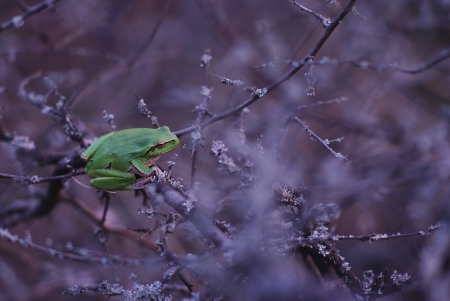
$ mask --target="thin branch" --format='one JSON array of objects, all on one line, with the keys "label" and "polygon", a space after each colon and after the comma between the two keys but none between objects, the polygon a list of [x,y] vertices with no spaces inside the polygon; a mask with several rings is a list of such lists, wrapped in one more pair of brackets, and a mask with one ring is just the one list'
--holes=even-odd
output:
[{"label": "thin branch", "polygon": [[[105,254],[101,256],[95,256],[88,250],[75,249],[74,252],[63,252],[53,248],[49,248],[33,243],[29,237],[24,238],[20,238],[16,235],[11,234],[6,228],[0,228],[0,238],[5,239],[9,241],[23,246],[24,247],[31,248],[46,254],[51,257],[56,257],[54,258],[89,263],[97,263],[106,266],[110,266],[116,264],[120,264],[128,266],[147,265],[153,265],[165,261],[165,258],[161,257],[153,259],[144,259],[126,258],[116,255],[112,256]],[[73,253],[79,250],[80,254]]]},{"label": "thin branch", "polygon": [[313,103],[297,106],[297,111],[298,112],[303,109],[312,107],[326,105],[331,104],[344,102],[348,100],[348,98],[346,97],[342,97],[338,98],[325,101],[317,101]]},{"label": "thin branch", "polygon": [[171,0],[166,0],[166,3],[163,9],[163,11],[160,17],[157,21],[149,37],[142,47],[124,64],[114,66],[105,70],[99,74],[91,81],[84,86],[84,87],[73,101],[74,103],[78,99],[82,98],[96,90],[99,85],[103,84],[112,80],[134,68],[143,61],[143,57],[154,41],[157,34],[158,33],[162,23],[167,15],[171,2]]},{"label": "thin branch", "polygon": [[[372,62],[364,60],[341,60],[333,59],[328,57],[324,57],[309,64],[318,65],[323,65],[340,66],[345,64],[349,64],[362,69],[373,70],[380,72],[397,72],[409,74],[414,75],[422,72],[428,70],[439,63],[449,58],[450,58],[450,49],[445,49],[440,52],[440,54],[429,62],[416,69],[410,69],[399,66],[395,63],[387,64],[379,64]],[[273,67],[278,64],[283,64],[295,66],[299,63],[292,60],[285,60],[283,61],[273,61],[254,67],[259,69],[264,68]]]},{"label": "thin branch", "polygon": [[441,221],[430,226],[425,230],[414,232],[408,233],[384,234],[379,234],[363,235],[359,236],[355,235],[333,235],[329,234],[319,237],[316,236],[312,237],[303,237],[292,239],[291,242],[297,245],[305,246],[318,244],[318,243],[338,241],[349,240],[369,241],[370,242],[396,239],[414,236],[426,236],[437,230],[448,226],[447,222]]},{"label": "thin branch", "polygon": [[348,263],[344,262],[344,257],[340,256],[337,250],[334,245],[328,242],[324,242],[320,244],[308,245],[299,245],[296,250],[297,251],[303,254],[311,256],[311,257],[315,263],[321,265],[325,264],[333,268],[337,274],[345,283],[351,292],[355,295],[362,294],[362,286],[361,282],[355,274],[348,267]]},{"label": "thin branch", "polygon": [[[326,29],[324,33],[316,44],[303,59],[290,70],[273,83],[265,88],[260,89],[248,99],[239,105],[221,114],[212,116],[213,117],[199,125],[199,126],[203,128],[215,122],[231,116],[235,114],[272,91],[288,80],[310,61],[310,60],[314,58],[318,52],[331,35],[336,28],[351,10],[357,0],[350,0],[349,2],[334,20],[330,24]],[[193,126],[174,132],[177,136],[181,136],[196,130],[197,126]]]},{"label": "thin branch", "polygon": [[329,145],[329,141],[321,139],[318,135],[311,131],[304,121],[300,119],[296,116],[292,120],[298,123],[303,129],[306,132],[315,140],[319,141],[331,154],[342,161],[346,163],[350,163],[350,160],[346,157],[340,153],[338,153],[332,149]]},{"label": "thin branch", "polygon": [[213,242],[217,246],[223,249],[229,249],[233,243],[232,239],[230,238],[217,227],[212,220],[202,208],[199,204],[188,206],[186,205],[187,200],[184,195],[170,186],[169,184],[164,181],[155,182],[156,193],[161,193],[164,197],[166,203],[174,209],[181,215],[194,224],[197,228],[205,237]]},{"label": "thin branch", "polygon": [[431,232],[446,226],[446,223],[442,221],[430,226],[427,230],[401,234],[402,233],[392,234],[391,235],[385,234],[373,234],[364,236],[344,235],[333,235],[328,239],[332,241],[345,240],[356,240],[373,242],[374,241],[388,240],[407,237],[422,235],[423,236],[431,234]]},{"label": "thin branch", "polygon": [[[125,227],[113,225],[107,222],[103,223],[103,228],[106,232],[111,233],[128,238],[133,241],[143,245],[152,250],[157,252],[158,247],[153,241],[144,239],[139,239],[142,235],[129,230]],[[74,198],[70,198],[65,200],[67,201],[73,206],[81,212],[88,218],[96,225],[101,225],[101,219],[92,211],[90,207],[87,206],[82,202]]]},{"label": "thin branch", "polygon": [[128,65],[129,66],[137,67],[135,65],[137,61],[141,59],[145,52],[153,42],[160,28],[163,21],[167,15],[172,0],[166,0],[166,2],[161,15],[157,21],[148,39],[147,40],[137,53],[129,60]]},{"label": "thin branch", "polygon": [[[22,26],[24,22],[24,20],[40,12],[45,9],[54,9],[54,4],[55,4],[61,1],[62,0],[47,0],[28,8],[29,9],[20,15],[14,17],[10,20],[2,23],[1,25],[0,23],[0,33],[5,30],[10,28],[15,27],[17,28]],[[24,7],[21,8],[24,9]]]},{"label": "thin branch", "polygon": [[320,21],[323,26],[325,29],[330,25],[331,21],[330,19],[323,16],[318,13],[307,8],[299,4],[294,0],[287,0],[291,3],[298,7],[302,10],[307,12],[311,14]]},{"label": "thin branch", "polygon": [[[19,212],[19,208],[22,213],[19,215],[8,221],[1,221],[0,226],[5,228],[14,226],[16,224],[30,218],[41,217],[49,214],[58,203],[61,197],[60,191],[64,188],[63,180],[60,179],[56,180],[52,179],[49,183],[47,191],[45,195],[40,195],[38,204],[33,204],[32,202],[28,202],[23,206],[21,208],[17,207],[12,211],[8,209],[5,211],[12,212]],[[84,163],[81,159],[79,153],[75,152],[68,160],[60,160],[57,165],[51,177],[58,177],[62,176],[64,178],[69,174],[73,174],[74,169],[82,167]],[[66,162],[70,162],[70,167]]]},{"label": "thin branch", "polygon": [[[278,136],[277,147],[277,160],[280,164],[282,162],[282,158],[281,153],[282,144],[281,142],[283,138],[287,131],[289,122],[293,120],[293,119],[296,115],[300,114],[301,110],[312,107],[325,105],[344,102],[348,100],[349,99],[345,97],[341,97],[339,98],[333,99],[325,101],[317,101],[313,103],[298,106],[295,114],[288,118]],[[333,141],[326,140],[328,141],[324,141],[328,144]]]},{"label": "thin branch", "polygon": [[[18,95],[27,101],[41,109],[41,111],[44,115],[48,115],[54,118],[58,122],[62,124],[62,128],[66,135],[73,140],[80,143],[86,147],[86,144],[81,133],[70,116],[65,109],[66,99],[63,95],[59,93],[57,85],[45,76],[43,80],[51,87],[46,94],[39,94],[32,92],[27,92],[25,88],[30,82],[42,76],[42,71],[38,71],[24,78],[20,83],[18,89]],[[47,105],[48,97],[52,94],[56,95],[59,99],[58,103],[53,107]]]},{"label": "thin branch", "polygon": [[389,71],[405,73],[414,75],[422,72],[427,70],[450,57],[450,49],[446,49],[441,51],[439,55],[434,59],[418,68],[414,69],[410,69],[404,68],[399,66],[395,63],[384,65],[362,60],[361,61],[349,60],[340,61],[332,59],[325,57],[318,61],[314,62],[314,64],[321,65],[330,65],[337,66],[345,64],[350,64],[357,67],[364,69],[375,70],[381,72],[385,71]]},{"label": "thin branch", "polygon": [[[209,112],[208,107],[212,100],[210,93],[212,89],[207,88],[208,80],[208,73],[211,57],[211,49],[206,49],[202,57],[200,66],[204,69],[202,90],[201,93],[203,96],[201,104],[195,107],[194,111],[197,115],[195,122],[197,125],[202,123]],[[192,150],[191,174],[190,189],[192,189],[195,187],[196,174],[197,166],[196,168],[198,152],[198,147],[204,145],[204,140],[201,133],[201,129],[199,126],[197,135],[194,135],[195,137],[192,142],[191,150]]]},{"label": "thin branch", "polygon": [[29,10],[30,9],[28,5],[22,0],[14,0],[14,1],[21,9],[22,10],[25,12]]},{"label": "thin branch", "polygon": [[24,176],[1,173],[0,174],[0,178],[9,178],[11,179],[23,181],[28,183],[29,184],[36,184],[58,180],[66,180],[74,176],[85,174],[84,170],[78,170],[80,171],[75,171],[71,173],[59,176],[47,177],[40,177],[36,175],[32,176]]}]

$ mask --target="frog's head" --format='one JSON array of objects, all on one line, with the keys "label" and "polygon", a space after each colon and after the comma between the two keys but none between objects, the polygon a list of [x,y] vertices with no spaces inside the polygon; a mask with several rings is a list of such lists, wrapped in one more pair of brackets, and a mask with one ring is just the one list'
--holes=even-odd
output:
[{"label": "frog's head", "polygon": [[157,138],[158,136],[158,142],[153,145],[149,150],[148,153],[152,153],[152,157],[155,157],[170,151],[176,148],[179,144],[179,140],[177,136],[173,134],[167,126],[162,126],[164,127],[159,128]]}]

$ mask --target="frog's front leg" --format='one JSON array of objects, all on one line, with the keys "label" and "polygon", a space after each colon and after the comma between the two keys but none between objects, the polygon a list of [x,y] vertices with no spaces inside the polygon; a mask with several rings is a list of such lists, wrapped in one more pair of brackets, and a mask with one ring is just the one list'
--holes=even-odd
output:
[{"label": "frog's front leg", "polygon": [[108,169],[98,169],[92,171],[91,176],[96,177],[90,181],[91,186],[103,190],[131,190],[134,188],[130,185],[136,181],[135,175],[131,173]]},{"label": "frog's front leg", "polygon": [[154,175],[155,171],[155,165],[147,166],[145,163],[138,159],[135,159],[131,161],[131,167],[129,171],[130,172],[140,176],[141,178],[136,181],[131,185],[133,189],[140,189],[144,188],[146,184],[153,180],[151,176]]},{"label": "frog's front leg", "polygon": [[131,172],[138,175],[142,177],[148,177],[154,170],[154,165],[148,166],[142,161],[138,159],[134,159],[132,160],[131,161],[131,165],[130,172]]}]

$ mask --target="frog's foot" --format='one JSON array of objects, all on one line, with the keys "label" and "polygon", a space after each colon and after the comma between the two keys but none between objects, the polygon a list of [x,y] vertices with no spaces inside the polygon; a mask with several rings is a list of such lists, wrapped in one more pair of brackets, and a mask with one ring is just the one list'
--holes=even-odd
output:
[{"label": "frog's foot", "polygon": [[131,165],[131,166],[128,172],[143,178],[146,178],[150,176],[155,175],[155,171],[153,167],[146,167],[147,170],[148,168],[148,172],[144,172],[142,171],[133,164],[133,161]]},{"label": "frog's foot", "polygon": [[137,180],[137,181],[132,184],[131,185],[132,189],[135,190],[144,189],[147,184],[151,182],[155,182],[156,180],[156,176],[152,175],[141,178]]}]

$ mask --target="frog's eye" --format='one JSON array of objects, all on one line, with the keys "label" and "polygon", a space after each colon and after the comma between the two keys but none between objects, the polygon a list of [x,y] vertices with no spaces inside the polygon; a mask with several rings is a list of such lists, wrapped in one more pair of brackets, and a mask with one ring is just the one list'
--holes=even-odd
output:
[{"label": "frog's eye", "polygon": [[143,155],[146,155],[155,151],[157,146],[157,145],[153,146]]},{"label": "frog's eye", "polygon": [[160,149],[165,147],[166,143],[167,142],[159,142],[156,146],[156,148]]}]

